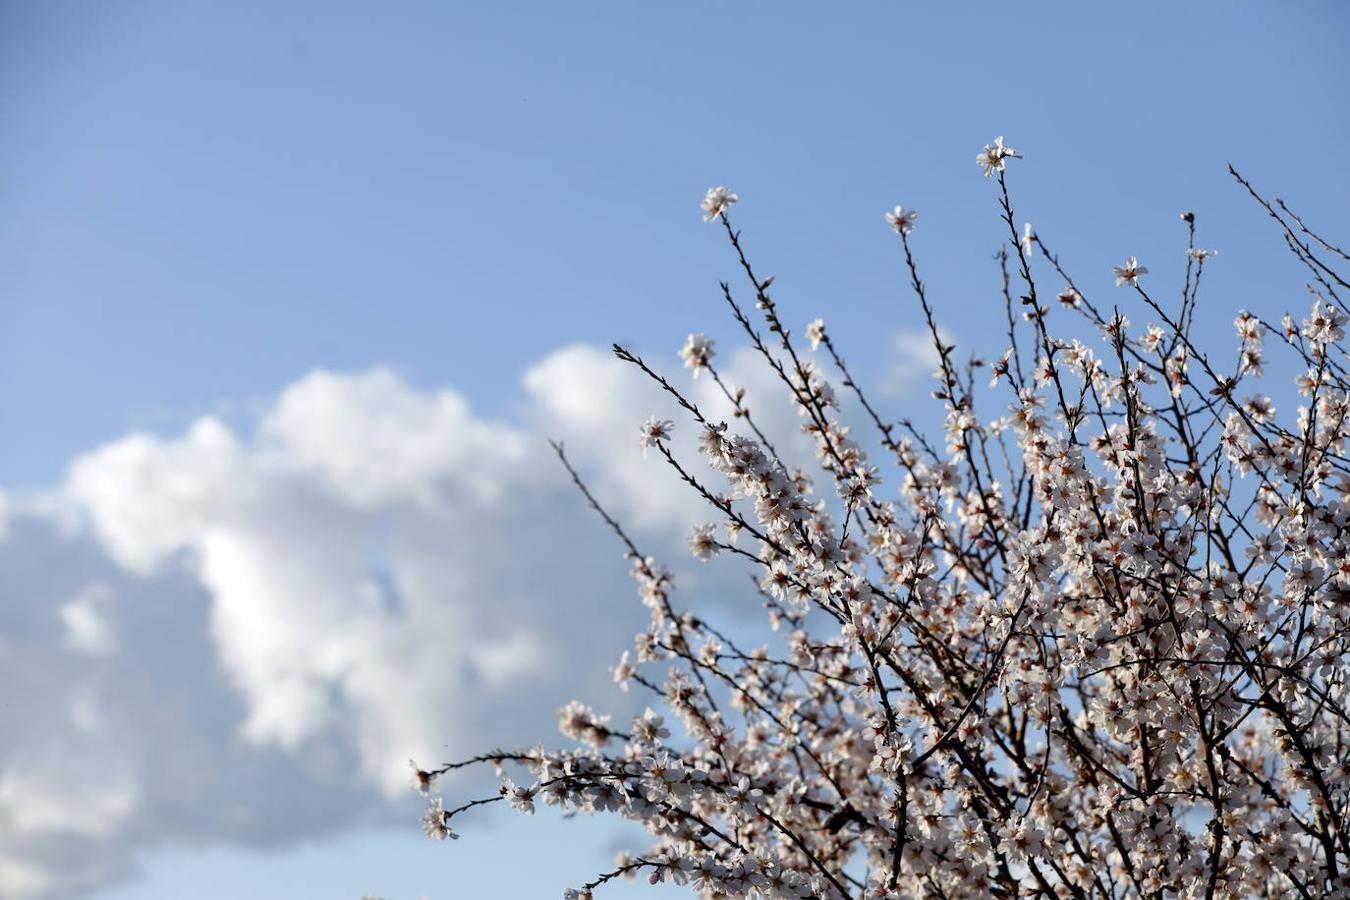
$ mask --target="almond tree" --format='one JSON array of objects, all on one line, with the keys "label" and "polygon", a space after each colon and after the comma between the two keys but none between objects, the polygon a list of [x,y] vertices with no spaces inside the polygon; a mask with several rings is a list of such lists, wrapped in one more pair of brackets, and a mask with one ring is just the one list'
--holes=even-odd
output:
[{"label": "almond tree", "polygon": [[[1274,324],[1240,311],[1235,357],[1210,356],[1191,339],[1199,286],[1210,252],[1197,246],[1190,212],[1180,304],[1156,298],[1146,286],[1148,270],[1132,257],[1114,271],[1118,290],[1147,327],[1135,329],[1115,304],[1089,298],[1038,233],[1016,227],[1007,162],[1021,157],[999,138],[977,158],[994,187],[1006,233],[1003,290],[1008,349],[995,364],[959,358],[940,332],[911,247],[917,215],[899,206],[886,215],[938,356],[935,397],[946,413],[941,444],[904,422],[888,422],[855,382],[822,320],[793,336],[728,216],[736,194],[710,189],[702,209],[724,231],[749,292],[720,287],[732,317],[799,411],[815,449],[814,474],[781,455],[759,428],[744,392],[722,380],[709,339],[691,335],[681,354],[694,376],[708,375],[735,407],[734,428],[705,414],[671,379],[622,346],[613,351],[677,401],[687,421],[650,420],[641,427],[641,448],[707,502],[711,523],[695,526],[689,545],[697,558],[729,557],[753,571],[771,631],[768,644],[746,648],[677,604],[670,573],[642,551],[588,490],[558,444],[555,451],[587,501],[626,548],[651,623],[613,671],[618,683],[650,694],[652,708],[625,726],[576,703],[559,712],[571,748],[498,750],[414,774],[425,794],[448,771],[492,763],[502,777],[501,793],[447,809],[434,797],[423,821],[430,835],[449,838],[456,814],[497,801],[529,814],[538,802],[586,813],[610,812],[642,824],[652,840],[567,897],[585,898],[618,876],[687,884],[706,897],[927,898],[1350,897],[1350,719],[1346,716],[1347,628],[1350,624],[1350,461],[1345,457],[1350,381],[1343,341],[1346,256],[1278,200],[1268,201],[1233,169],[1232,175],[1270,217],[1308,274],[1311,314]],[[1298,409],[1283,421],[1260,392],[1267,340],[1297,366]],[[677,457],[668,442],[674,427],[697,429],[702,462]],[[863,446],[840,417],[843,394],[876,433]],[[1052,334],[1051,311],[1099,336],[1097,345]],[[1055,274],[1051,288],[1031,276],[1033,253]],[[977,415],[976,395],[999,398],[996,419]]]}]

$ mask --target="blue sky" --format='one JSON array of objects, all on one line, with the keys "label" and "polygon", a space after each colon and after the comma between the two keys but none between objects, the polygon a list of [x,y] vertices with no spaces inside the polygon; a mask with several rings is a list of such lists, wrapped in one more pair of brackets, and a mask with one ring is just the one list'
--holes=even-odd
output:
[{"label": "blue sky", "polygon": [[1339,3],[1138,4],[1129,12],[1096,4],[786,6],[781,4],[266,4],[4,4],[0,31],[0,269],[4,270],[0,428],[14,436],[0,462],[3,484],[48,483],[71,454],[133,428],[177,429],[204,410],[247,406],[314,366],[393,365],[417,383],[463,385],[484,409],[509,410],[520,369],[552,347],[574,340],[630,339],[663,346],[716,315],[715,281],[727,259],[696,223],[696,200],[710,183],[730,183],[754,209],[754,246],[807,312],[821,308],[857,336],[910,319],[878,211],[903,202],[923,214],[926,268],[944,303],[964,308],[992,285],[981,265],[999,238],[988,186],[971,177],[973,152],[999,132],[1029,155],[1017,177],[1022,209],[1088,272],[1128,253],[1155,257],[1174,244],[1180,207],[1199,210],[1203,237],[1237,256],[1272,237],[1223,171],[1228,160],[1324,221],[1344,205],[1348,174],[1336,161],[1347,139],[1345,46],[1350,18]]},{"label": "blue sky", "polygon": [[[136,431],[173,441],[210,414],[246,443],[281,392],[317,369],[350,374],[385,366],[413,393],[454,389],[481,423],[505,423],[533,439],[541,401],[521,376],[563,346],[627,341],[672,363],[685,333],[704,330],[733,347],[716,282],[735,275],[721,239],[698,220],[704,188],[727,183],[742,196],[736,219],[792,322],[823,315],[863,378],[880,379],[898,363],[891,336],[919,324],[881,213],[898,202],[921,211],[915,244],[940,317],[960,342],[998,353],[995,251],[1005,234],[973,156],[999,133],[1027,156],[1012,173],[1017,209],[1095,292],[1108,291],[1111,265],[1136,254],[1164,285],[1180,284],[1183,209],[1197,211],[1201,244],[1223,252],[1207,275],[1199,327],[1224,340],[1235,308],[1303,308],[1302,278],[1271,225],[1226,175],[1227,162],[1334,233],[1346,206],[1350,15],[1340,3],[942,4],[685,4],[37,3],[0,4],[0,433],[0,491],[39,497],[68,483],[71,461]],[[503,866],[530,880],[501,895],[524,896],[568,884],[545,865],[522,868],[512,820],[471,846],[427,847],[407,809],[365,806],[340,828],[253,838],[244,827],[205,831],[184,845],[152,830],[128,851],[148,875],[94,895],[109,900],[183,896],[183,884],[211,884],[225,896],[329,897],[370,891],[400,897],[482,896]],[[552,826],[529,824],[520,839],[564,869],[590,846],[604,865],[611,833],[582,827],[574,844],[554,844]],[[218,583],[206,578],[198,628],[219,635]],[[227,697],[247,680],[226,652],[212,683]],[[919,389],[889,399],[895,411],[922,410]],[[597,530],[595,561],[622,568]]]}]

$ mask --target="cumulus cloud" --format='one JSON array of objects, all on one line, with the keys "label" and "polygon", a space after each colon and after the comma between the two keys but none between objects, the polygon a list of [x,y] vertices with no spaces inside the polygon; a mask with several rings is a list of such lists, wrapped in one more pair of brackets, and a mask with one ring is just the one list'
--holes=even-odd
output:
[{"label": "cumulus cloud", "polygon": [[[0,681],[4,686],[0,715],[0,897],[68,896],[126,874],[137,850],[167,835],[186,841],[221,839],[264,845],[313,830],[328,815],[336,825],[360,813],[362,792],[352,789],[333,760],[304,760],[266,749],[242,752],[237,734],[244,707],[223,676],[207,628],[211,598],[192,574],[175,565],[149,576],[128,572],[110,559],[96,539],[44,517],[19,514],[0,550]],[[114,644],[100,637],[92,654],[87,631],[70,630],[69,611],[92,601],[103,634],[116,634]],[[297,794],[291,785],[310,785]]]},{"label": "cumulus cloud", "polygon": [[[582,506],[543,438],[561,437],[600,495],[651,547],[677,561],[688,524],[706,517],[695,498],[637,451],[637,424],[651,412],[669,413],[670,400],[634,370],[596,348],[575,346],[553,353],[524,374],[521,406],[511,422],[483,418],[456,390],[421,390],[384,368],[353,374],[313,372],[282,390],[246,436],[207,416],[179,436],[129,435],[76,458],[63,485],[33,502],[0,505],[0,674],[17,698],[0,711],[0,895],[24,899],[70,893],[128,874],[138,851],[163,840],[225,840],[268,845],[379,818],[406,789],[406,758],[436,762],[486,746],[552,734],[552,710],[574,696],[613,708],[624,701],[611,685],[604,656],[616,658],[645,620],[615,544]],[[789,442],[798,422],[786,402],[734,354],[725,374],[748,387],[763,426]],[[689,388],[714,417],[729,414],[725,401],[705,378]],[[693,445],[691,426],[677,433],[682,449]],[[707,571],[681,583],[709,584]]]},{"label": "cumulus cloud", "polygon": [[[931,335],[927,330],[919,331],[904,330],[897,333],[892,340],[892,362],[882,381],[882,388],[892,396],[904,396],[908,394],[940,365],[940,359]],[[939,325],[938,333],[945,345],[955,343],[954,336]]]},{"label": "cumulus cloud", "polygon": [[112,653],[117,647],[116,634],[107,610],[110,600],[110,592],[107,586],[100,582],[94,582],[84,587],[71,599],[58,608],[58,614],[66,630],[66,645],[79,652],[97,656]]}]

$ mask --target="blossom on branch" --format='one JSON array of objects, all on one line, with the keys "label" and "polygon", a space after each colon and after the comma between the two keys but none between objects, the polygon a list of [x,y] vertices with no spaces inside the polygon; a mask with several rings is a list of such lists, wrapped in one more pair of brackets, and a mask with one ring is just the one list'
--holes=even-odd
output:
[{"label": "blossom on branch", "polygon": [[818,318],[808,323],[805,329],[805,335],[810,343],[812,352],[818,350],[820,345],[825,340],[825,324],[823,319]]},{"label": "blossom on branch", "polygon": [[693,376],[697,378],[702,370],[708,366],[714,355],[713,346],[715,342],[702,333],[689,335],[685,344],[679,353],[686,367],[691,369]]},{"label": "blossom on branch", "polygon": [[908,234],[912,232],[918,217],[917,211],[907,209],[898,205],[885,214],[885,219],[894,231],[901,234]]},{"label": "blossom on branch", "polygon": [[1138,283],[1138,277],[1148,273],[1148,269],[1138,263],[1136,257],[1129,257],[1125,265],[1113,267],[1116,288],[1128,284],[1137,287]]},{"label": "blossom on branch", "polygon": [[673,420],[661,420],[653,415],[640,428],[640,443],[645,457],[647,449],[658,446],[660,442],[669,439],[674,426]]},{"label": "blossom on branch", "polygon": [[982,151],[976,157],[977,165],[983,167],[985,176],[989,177],[995,172],[1003,172],[1006,167],[1006,160],[1010,158],[1021,158],[1020,154],[1013,149],[1004,145],[1004,138],[1000,134],[993,144],[986,144]]},{"label": "blossom on branch", "polygon": [[430,800],[422,818],[423,831],[430,837],[437,840],[458,840],[459,836],[448,824],[449,817],[443,806],[443,801],[438,796]]},{"label": "blossom on branch", "polygon": [[[586,899],[616,877],[677,884],[710,898],[1350,898],[1350,373],[1336,244],[1314,235],[1300,218],[1284,234],[1314,276],[1312,313],[1273,327],[1244,310],[1234,320],[1237,356],[1207,351],[1193,333],[1198,267],[1187,265],[1180,309],[1132,292],[1137,329],[1119,307],[1099,310],[1030,228],[1017,228],[1006,180],[1001,178],[1004,237],[1026,255],[1037,244],[1066,287],[1058,295],[1064,316],[1102,342],[1051,330],[1028,265],[1005,268],[1007,349],[990,367],[1013,390],[987,393],[974,375],[983,362],[939,341],[939,435],[888,419],[846,367],[820,319],[791,334],[757,276],[739,232],[727,232],[747,284],[724,294],[745,340],[798,414],[812,457],[760,431],[743,392],[723,389],[737,409],[734,426],[710,419],[694,394],[620,348],[617,355],[671,396],[697,431],[697,450],[668,444],[675,423],[653,417],[640,427],[643,451],[655,446],[674,477],[709,506],[692,525],[689,552],[711,566],[738,567],[753,578],[752,605],[738,608],[734,628],[707,621],[714,604],[677,594],[672,577],[603,510],[557,446],[559,458],[622,545],[649,621],[612,670],[621,688],[650,693],[650,707],[623,727],[579,702],[558,712],[566,747],[498,750],[435,771],[414,768],[414,786],[424,793],[451,768],[490,763],[500,771],[499,795],[450,810],[430,799],[423,827],[434,838],[456,837],[448,822],[458,812],[491,801],[531,814],[540,800],[565,812],[617,815],[643,828],[647,839],[590,882],[563,895]],[[1267,392],[1257,390],[1269,341],[1291,366],[1300,406],[1284,418]],[[931,334],[940,335],[936,308],[905,243],[905,273]],[[711,340],[692,335],[680,355],[696,378],[711,360]],[[1017,154],[998,140],[979,156],[988,176]],[[1137,283],[1147,270],[1133,257],[1115,269],[1117,287]],[[704,204],[710,219],[736,198],[716,188]],[[898,208],[887,219],[903,235],[914,215]],[[762,608],[766,624],[758,633],[740,610]]]},{"label": "blossom on branch", "polygon": [[736,194],[730,192],[726,187],[719,186],[709,189],[701,203],[701,208],[705,211],[704,220],[709,221],[722,215],[732,205],[737,202],[738,198]]}]

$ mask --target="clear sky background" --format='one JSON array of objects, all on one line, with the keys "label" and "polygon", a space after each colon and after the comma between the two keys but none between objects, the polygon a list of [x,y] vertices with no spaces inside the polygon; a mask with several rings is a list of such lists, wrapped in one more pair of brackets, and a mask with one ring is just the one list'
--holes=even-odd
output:
[{"label": "clear sky background", "polygon": [[[1235,309],[1304,309],[1303,278],[1272,225],[1226,174],[1227,162],[1342,240],[1349,188],[1350,11],[1343,3],[937,4],[10,3],[0,3],[0,482],[10,522],[0,548],[0,664],[8,680],[0,727],[0,892],[131,900],[165,897],[545,897],[600,870],[618,844],[605,827],[503,818],[449,846],[430,845],[392,786],[408,752],[551,735],[555,691],[604,698],[605,672],[641,620],[614,549],[577,509],[539,448],[543,433],[572,437],[653,546],[676,546],[685,509],[646,489],[632,427],[655,405],[604,361],[603,347],[621,339],[671,367],[686,332],[708,331],[726,351],[738,345],[720,307],[716,281],[736,275],[717,231],[701,225],[697,204],[707,186],[726,183],[742,196],[736,218],[792,323],[823,315],[863,378],[887,384],[890,414],[916,414],[926,402],[906,336],[919,324],[881,213],[898,202],[921,211],[915,245],[941,319],[960,344],[999,353],[996,251],[1005,234],[973,156],[999,133],[1027,156],[1012,172],[1016,206],[1091,291],[1110,291],[1110,266],[1136,254],[1170,292],[1183,268],[1181,210],[1197,212],[1201,244],[1222,250],[1207,274],[1199,328],[1225,343]],[[527,566],[501,548],[524,534],[553,548]],[[391,712],[383,698],[407,693],[419,702]],[[548,629],[502,626],[539,615]],[[692,579],[720,597],[719,575]],[[50,766],[80,759],[74,780]]]}]

